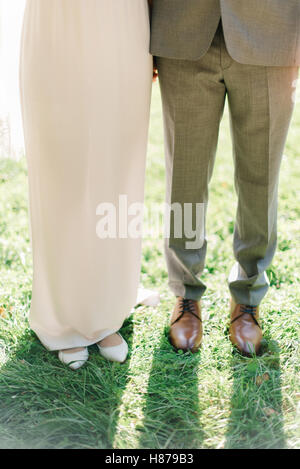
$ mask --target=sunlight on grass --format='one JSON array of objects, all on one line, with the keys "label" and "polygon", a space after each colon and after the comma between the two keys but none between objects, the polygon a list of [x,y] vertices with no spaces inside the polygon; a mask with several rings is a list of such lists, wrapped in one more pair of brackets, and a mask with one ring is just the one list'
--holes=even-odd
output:
[{"label": "sunlight on grass", "polygon": [[[159,346],[160,340],[160,330],[153,328],[151,336],[152,339],[150,344],[145,343],[145,338],[142,332],[144,328],[151,329],[151,322],[142,316],[142,310],[145,308],[138,308],[134,316],[134,330],[131,347],[130,362],[128,369],[128,380],[122,395],[121,403],[118,409],[118,415],[113,442],[113,448],[137,448],[139,445],[139,431],[141,423],[144,419],[144,414],[143,410],[146,403],[148,384],[152,365],[154,349]],[[156,311],[148,307],[147,312],[151,319],[155,317]]]}]

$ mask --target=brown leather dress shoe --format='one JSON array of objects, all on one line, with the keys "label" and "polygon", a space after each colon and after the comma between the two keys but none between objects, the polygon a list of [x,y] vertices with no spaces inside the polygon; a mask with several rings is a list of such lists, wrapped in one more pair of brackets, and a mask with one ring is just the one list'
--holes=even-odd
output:
[{"label": "brown leather dress shoe", "polygon": [[170,336],[170,341],[175,348],[185,351],[190,351],[195,352],[199,350],[202,340],[203,332],[200,307],[198,302],[190,299],[179,297],[176,302],[175,308],[171,320]]},{"label": "brown leather dress shoe", "polygon": [[231,323],[229,333],[231,342],[234,344],[243,355],[250,356],[259,352],[262,338],[262,332],[258,321],[259,317],[259,307],[250,305],[236,304],[232,299],[231,306]]}]

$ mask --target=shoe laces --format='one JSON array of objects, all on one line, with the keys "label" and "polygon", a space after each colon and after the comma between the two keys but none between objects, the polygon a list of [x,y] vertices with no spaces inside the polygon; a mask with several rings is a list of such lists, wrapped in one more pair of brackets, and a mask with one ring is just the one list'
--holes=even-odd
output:
[{"label": "shoe laces", "polygon": [[260,326],[256,318],[257,310],[258,306],[248,305],[241,304],[240,307],[241,314],[231,321],[232,324],[234,322],[245,314],[247,314],[251,316],[255,324],[259,327],[261,327]]},{"label": "shoe laces", "polygon": [[191,314],[195,317],[201,322],[202,322],[200,317],[195,313],[195,301],[190,299],[185,298],[181,298],[180,300],[179,309],[179,315],[176,320],[173,321],[172,325],[179,321],[186,313],[190,313]]}]

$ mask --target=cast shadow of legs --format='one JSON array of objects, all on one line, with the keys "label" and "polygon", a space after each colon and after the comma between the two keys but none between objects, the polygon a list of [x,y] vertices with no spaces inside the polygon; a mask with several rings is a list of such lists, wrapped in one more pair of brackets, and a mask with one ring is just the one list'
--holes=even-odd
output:
[{"label": "cast shadow of legs", "polygon": [[164,449],[200,448],[203,440],[203,436],[200,426],[200,415],[198,394],[199,390],[197,373],[201,356],[201,352],[194,354],[189,353],[183,354],[175,352],[169,343],[167,336],[167,331],[164,332],[159,347],[154,351],[152,366],[149,378],[145,405],[143,410],[144,416],[143,425],[140,429],[139,448]]},{"label": "cast shadow of legs", "polygon": [[280,349],[276,341],[272,340],[268,340],[268,344],[264,339],[261,355],[250,359],[242,358],[237,351],[233,352],[232,362],[233,376],[233,391],[231,401],[231,414],[229,420],[225,446],[226,449],[259,449],[284,448],[285,444],[285,439],[283,426],[280,357]]},{"label": "cast shadow of legs", "polygon": [[[107,362],[99,353],[96,346],[90,347],[90,359],[82,368],[74,372],[59,362],[56,353],[50,353],[40,343],[34,334],[29,329],[20,337],[11,358],[0,368],[0,448],[61,448],[65,449],[104,448],[111,448],[118,419],[118,411],[127,380],[130,358],[123,364]],[[124,324],[121,333],[128,343],[130,356],[133,331],[133,319],[131,316]]]}]

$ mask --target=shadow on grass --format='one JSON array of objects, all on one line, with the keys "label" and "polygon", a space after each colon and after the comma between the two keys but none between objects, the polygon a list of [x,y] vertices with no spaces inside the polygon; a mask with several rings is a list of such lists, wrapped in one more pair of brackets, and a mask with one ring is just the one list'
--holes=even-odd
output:
[{"label": "shadow on grass", "polygon": [[[113,440],[118,419],[118,411],[127,380],[130,358],[123,364],[108,362],[99,355],[96,346],[90,348],[90,361],[78,371],[73,372],[59,362],[56,353],[49,353],[40,343],[33,333],[28,329],[19,339],[12,358],[4,364],[0,370],[0,448],[73,448],[113,448]],[[125,322],[121,333],[127,341],[131,351],[133,331],[133,321],[132,317]]]},{"label": "shadow on grass", "polygon": [[285,438],[283,428],[280,357],[280,350],[277,342],[270,340],[264,340],[262,352],[261,356],[249,359],[241,357],[238,352],[234,351],[232,360],[233,378],[233,392],[231,400],[231,414],[229,420],[225,448],[228,449],[253,449],[272,448],[277,449],[285,447]]},{"label": "shadow on grass", "polygon": [[192,448],[200,448],[203,440],[203,436],[200,426],[200,417],[198,395],[198,385],[197,370],[200,362],[201,352],[194,354],[189,353],[185,354],[176,353],[169,343],[166,329],[160,343],[154,353],[151,371],[149,378],[145,405],[143,410],[144,416],[143,425],[140,429],[139,448],[163,449]]}]

